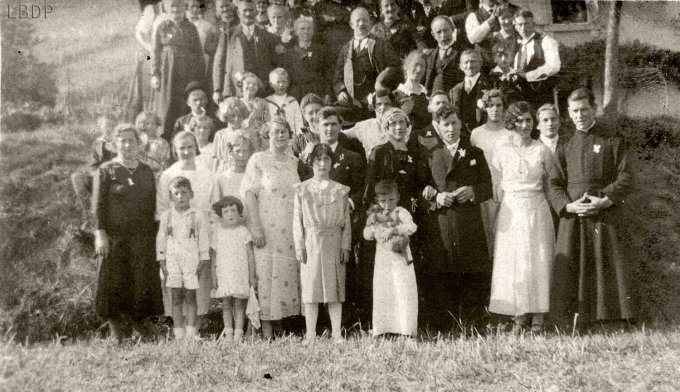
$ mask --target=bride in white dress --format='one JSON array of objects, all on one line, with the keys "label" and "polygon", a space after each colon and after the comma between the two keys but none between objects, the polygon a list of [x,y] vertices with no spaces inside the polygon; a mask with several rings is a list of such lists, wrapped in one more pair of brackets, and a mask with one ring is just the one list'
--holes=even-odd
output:
[{"label": "bride in white dress", "polygon": [[550,150],[540,142],[531,139],[530,135],[533,128],[533,121],[529,105],[525,102],[516,102],[508,108],[505,118],[506,128],[512,130],[513,134],[498,144],[494,153],[492,163],[499,174],[503,193],[496,223],[495,254],[489,310],[494,313],[513,316],[517,325],[523,325],[531,320],[532,332],[541,332],[543,324],[543,316],[549,309],[550,274],[553,256],[554,242],[554,229],[544,186],[552,159]]}]

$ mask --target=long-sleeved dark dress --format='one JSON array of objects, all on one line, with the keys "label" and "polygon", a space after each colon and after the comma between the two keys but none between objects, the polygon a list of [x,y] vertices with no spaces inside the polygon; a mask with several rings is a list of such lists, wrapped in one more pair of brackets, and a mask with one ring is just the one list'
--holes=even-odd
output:
[{"label": "long-sleeved dark dress", "polygon": [[95,177],[93,197],[93,212],[96,230],[103,229],[109,237],[110,251],[109,256],[102,259],[99,268],[95,302],[97,314],[104,319],[114,319],[127,316],[140,321],[144,317],[163,314],[159,268],[155,253],[155,244],[156,230],[154,217],[155,211],[156,191],[154,174],[150,167],[141,163],[133,171],[114,161],[110,161],[100,166]]},{"label": "long-sleeved dark dress", "polygon": [[153,108],[160,118],[163,132],[162,136],[170,142],[172,137],[175,120],[188,111],[184,97],[184,91],[188,83],[192,81],[197,81],[201,82],[205,80],[205,67],[203,51],[196,27],[189,20],[185,19],[177,24],[171,20],[166,20],[160,23],[153,36],[153,66],[152,75],[160,78],[160,92],[156,94]]},{"label": "long-sleeved dark dress", "polygon": [[[589,132],[576,131],[567,143],[557,146],[549,181],[549,199],[560,220],[552,274],[550,314],[559,321],[572,322],[574,313],[579,313],[579,321],[586,323],[599,320],[628,319],[634,317],[626,273],[626,261],[618,227],[623,222],[616,222],[620,207],[631,183],[631,176],[628,170],[627,159],[620,137],[611,136],[596,123]],[[614,202],[613,206],[601,211],[595,216],[581,218],[566,211],[567,204],[580,198],[585,192],[596,197],[606,196]]]}]

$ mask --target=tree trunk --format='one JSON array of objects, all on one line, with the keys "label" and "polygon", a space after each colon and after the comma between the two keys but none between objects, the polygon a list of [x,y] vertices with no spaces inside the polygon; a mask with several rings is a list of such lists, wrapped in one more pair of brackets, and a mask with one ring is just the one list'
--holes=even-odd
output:
[{"label": "tree trunk", "polygon": [[618,62],[618,53],[619,29],[621,17],[621,10],[623,5],[623,1],[614,1],[610,6],[607,31],[605,59],[604,78],[603,105],[603,110],[606,115],[612,115],[616,116],[618,112],[618,96],[617,94],[619,65]]}]

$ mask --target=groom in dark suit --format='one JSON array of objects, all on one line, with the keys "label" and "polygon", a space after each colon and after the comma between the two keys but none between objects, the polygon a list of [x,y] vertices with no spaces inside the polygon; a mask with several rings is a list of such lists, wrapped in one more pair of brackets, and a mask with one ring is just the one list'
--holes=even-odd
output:
[{"label": "groom in dark suit", "polygon": [[427,223],[419,229],[423,244],[425,285],[420,286],[426,291],[424,295],[430,314],[429,321],[432,327],[447,329],[451,327],[452,317],[483,315],[483,307],[488,304],[490,292],[491,265],[486,242],[479,204],[492,196],[491,176],[483,152],[470,144],[469,138],[461,137],[461,123],[456,113],[445,106],[433,115],[438,126],[417,136],[423,158],[427,160],[430,171],[438,192],[435,203],[429,207]]}]

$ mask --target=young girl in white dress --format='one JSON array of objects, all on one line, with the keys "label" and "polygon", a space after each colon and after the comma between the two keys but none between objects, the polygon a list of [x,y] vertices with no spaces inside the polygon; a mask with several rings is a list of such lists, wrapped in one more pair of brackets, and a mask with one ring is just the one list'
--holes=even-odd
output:
[{"label": "young girl in white dress", "polygon": [[221,218],[219,224],[215,226],[211,247],[214,251],[211,256],[211,280],[212,285],[211,298],[222,298],[224,329],[222,333],[222,338],[228,341],[233,340],[238,342],[242,339],[244,332],[246,305],[250,294],[250,288],[256,284],[255,265],[252,239],[250,233],[243,223],[243,202],[234,196],[226,196],[213,205],[214,212]]},{"label": "young girl in white dress", "polygon": [[550,278],[555,240],[551,215],[545,192],[545,185],[552,159],[550,150],[540,142],[530,139],[533,123],[529,104],[525,102],[517,102],[509,106],[505,116],[506,128],[513,131],[512,137],[498,144],[492,163],[500,176],[500,182],[503,192],[496,224],[496,240],[489,311],[514,317],[518,328],[531,320],[531,332],[541,332],[543,325],[543,316],[549,309]]},{"label": "young girl in white dress", "polygon": [[364,232],[364,239],[377,241],[373,282],[373,294],[372,333],[374,337],[384,334],[395,334],[413,336],[417,333],[418,306],[418,297],[413,260],[408,242],[408,236],[412,235],[417,229],[410,214],[406,209],[397,206],[399,195],[397,184],[392,180],[381,180],[374,187],[376,205],[371,207]]}]

